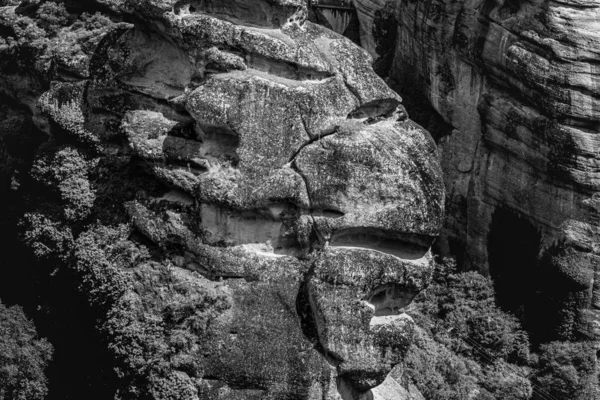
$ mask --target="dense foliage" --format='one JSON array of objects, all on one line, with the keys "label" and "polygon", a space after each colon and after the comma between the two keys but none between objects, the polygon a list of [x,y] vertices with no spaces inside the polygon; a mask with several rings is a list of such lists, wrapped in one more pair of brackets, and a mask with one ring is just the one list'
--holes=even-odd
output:
[{"label": "dense foliage", "polygon": [[597,364],[594,352],[590,344],[573,342],[553,342],[542,345],[532,354],[527,333],[522,328],[516,317],[501,310],[496,304],[492,280],[474,272],[457,272],[455,262],[449,258],[437,264],[432,285],[415,299],[410,312],[421,329],[415,344],[411,349],[399,374],[402,380],[415,384],[427,399],[476,399],[480,400],[503,399],[599,399],[596,371]]},{"label": "dense foliage", "polygon": [[591,343],[552,342],[541,346],[539,360],[532,381],[545,390],[536,396],[536,399],[545,399],[549,398],[581,400],[588,399],[597,399],[600,395],[598,385],[596,354]]},{"label": "dense foliage", "polygon": [[530,358],[527,334],[521,328],[516,318],[499,310],[495,305],[492,282],[478,273],[473,272],[457,273],[454,261],[447,259],[437,265],[432,285],[414,301],[411,313],[421,330],[418,340],[409,353],[404,366],[404,378],[413,382],[428,399],[465,399],[470,398],[483,399],[529,399],[533,388],[526,377],[527,371],[526,367]]},{"label": "dense foliage", "polygon": [[44,371],[51,359],[53,350],[51,344],[44,339],[38,338],[34,325],[25,315],[19,306],[7,307],[0,302],[0,400],[42,400],[47,393],[47,381]]}]

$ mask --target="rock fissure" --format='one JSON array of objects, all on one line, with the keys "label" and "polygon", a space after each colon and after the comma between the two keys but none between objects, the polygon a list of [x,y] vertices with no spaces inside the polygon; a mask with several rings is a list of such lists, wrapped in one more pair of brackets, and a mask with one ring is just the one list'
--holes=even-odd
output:
[{"label": "rock fissure", "polygon": [[311,230],[313,230],[317,236],[320,243],[324,243],[323,236],[319,230],[315,219],[313,203],[311,199],[311,195],[309,183],[307,178],[298,167],[294,159],[290,164],[292,168],[301,178],[305,188],[308,200],[309,208],[308,212],[312,222],[311,226]]},{"label": "rock fissure", "polygon": [[357,89],[355,88],[346,81],[346,79],[343,79],[345,87],[354,97],[359,103],[360,105],[361,101],[361,96]]},{"label": "rock fissure", "polygon": [[[294,153],[290,158],[289,162],[293,164],[295,160],[302,151],[306,147],[327,137],[335,134],[338,132],[339,126],[336,126],[311,138],[301,145]],[[306,128],[306,123],[302,120],[306,131],[309,132]]]},{"label": "rock fissure", "polygon": [[302,82],[309,81],[315,83],[332,78],[334,75],[328,72],[320,71],[316,69],[311,69],[290,63],[291,62],[282,62],[259,54],[247,53],[245,57],[247,67],[259,71],[281,78]]}]

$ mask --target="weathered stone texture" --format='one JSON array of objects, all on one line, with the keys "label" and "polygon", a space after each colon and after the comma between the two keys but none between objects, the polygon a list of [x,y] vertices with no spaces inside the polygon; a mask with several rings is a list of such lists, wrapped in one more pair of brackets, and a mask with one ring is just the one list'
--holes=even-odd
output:
[{"label": "weathered stone texture", "polygon": [[582,257],[575,275],[565,269],[564,276],[578,281],[578,274],[585,274],[587,299],[571,306],[585,314],[585,321],[570,333],[598,338],[600,323],[599,311],[593,300],[597,297],[596,273],[600,248],[597,226],[599,220],[598,195],[599,186],[600,74],[597,64],[600,48],[600,7],[594,1],[534,2],[469,0],[419,1],[397,1],[399,27],[394,64],[389,75],[399,82],[403,94],[418,93],[427,97],[431,105],[455,130],[439,140],[440,155],[446,183],[448,218],[440,244],[441,250],[460,253],[465,266],[488,272],[488,238],[495,208],[505,207],[528,220],[541,232],[543,251],[555,243],[575,249]]},{"label": "weathered stone texture", "polygon": [[[52,208],[33,202],[32,226],[47,217],[47,229],[28,233],[67,243],[52,249],[65,259],[73,257],[95,307],[107,307],[109,343],[120,363],[123,398],[135,398],[135,392],[159,399],[364,399],[382,382],[410,344],[414,323],[403,311],[415,294],[427,286],[432,268],[431,246],[442,225],[444,189],[435,144],[427,132],[408,118],[399,98],[373,71],[369,54],[341,36],[306,20],[306,6],[301,0],[221,1],[98,0],[88,2],[112,17],[96,18],[75,64],[57,40],[80,44],[66,15],[45,37],[36,60],[20,60],[25,52],[5,53],[26,64],[14,70],[3,64],[2,89],[29,108],[33,121],[53,146],[35,156],[41,172],[50,163],[59,170],[70,161],[52,155],[65,146],[81,150],[77,172],[84,193],[71,192],[67,181],[64,196],[51,200]],[[16,7],[0,7],[0,26],[20,25],[25,18]],[[108,239],[125,247],[123,259],[112,261],[113,243],[98,245]],[[9,31],[12,38],[25,47],[27,31]],[[122,224],[118,239],[109,235],[115,220]],[[120,346],[129,340],[137,346],[131,356]],[[382,388],[388,398],[396,386],[390,380]],[[52,211],[61,207],[72,211],[66,219]],[[74,16],[82,5],[67,3]],[[75,243],[74,255],[61,248]],[[37,4],[26,5],[34,17]],[[38,73],[33,83],[24,78]]]}]

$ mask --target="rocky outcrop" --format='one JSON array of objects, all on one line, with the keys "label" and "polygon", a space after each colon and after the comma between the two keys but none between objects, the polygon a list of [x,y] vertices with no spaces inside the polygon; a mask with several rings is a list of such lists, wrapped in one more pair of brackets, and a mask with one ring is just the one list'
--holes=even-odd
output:
[{"label": "rocky outcrop", "polygon": [[[518,300],[528,314],[562,315],[546,329],[554,331],[555,338],[599,337],[598,270],[599,263],[598,148],[600,89],[597,63],[600,46],[600,7],[593,1],[534,2],[500,1],[403,1],[396,2],[399,25],[396,55],[390,76],[400,83],[400,92],[424,95],[433,111],[422,115],[430,120],[440,115],[448,126],[438,134],[440,154],[446,182],[448,218],[440,245],[441,251],[459,253],[465,268],[476,268],[504,282],[511,282],[511,293],[527,291],[530,297]],[[558,287],[545,283],[548,275],[565,283]],[[521,252],[522,257],[509,255],[514,251]]]},{"label": "rocky outcrop", "polygon": [[308,7],[308,20],[312,22],[323,26],[350,39],[356,44],[360,45],[361,36],[359,31],[360,25],[357,12],[351,0],[341,1],[329,1],[307,1]]},{"label": "rocky outcrop", "polygon": [[398,24],[396,16],[396,0],[348,0],[340,4],[334,1],[310,2],[309,13],[310,21],[326,27],[349,38],[367,51],[373,59],[373,69],[381,76],[386,76],[390,68],[396,50],[395,46]]},{"label": "rocky outcrop", "polygon": [[[45,195],[27,197],[21,220],[23,239],[41,262],[70,270],[94,311],[120,378],[118,398],[197,399],[345,399],[388,398],[406,391],[386,377],[410,345],[415,323],[403,312],[414,296],[428,285],[433,261],[430,250],[442,224],[444,191],[435,144],[427,132],[408,118],[399,96],[372,71],[369,54],[338,34],[306,21],[306,7],[301,0],[251,1],[126,1],[99,0],[73,4],[30,2],[0,8],[2,90],[11,96],[45,139],[30,165],[24,163],[13,177],[27,183],[10,189],[24,196],[29,189]],[[99,11],[95,16],[80,13],[86,9]]]}]

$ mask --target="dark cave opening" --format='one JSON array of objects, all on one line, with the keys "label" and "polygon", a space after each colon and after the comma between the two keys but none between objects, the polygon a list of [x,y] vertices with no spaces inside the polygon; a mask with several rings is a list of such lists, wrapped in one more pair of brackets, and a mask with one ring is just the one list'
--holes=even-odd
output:
[{"label": "dark cave opening", "polygon": [[541,234],[532,223],[523,218],[513,211],[506,208],[498,208],[493,212],[490,232],[488,236],[488,255],[490,275],[493,281],[497,304],[504,310],[517,316],[521,321],[524,327],[534,338],[540,328],[537,322],[539,322],[538,307],[540,295],[538,256],[541,242]]}]

